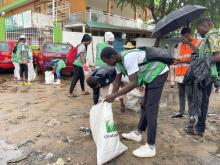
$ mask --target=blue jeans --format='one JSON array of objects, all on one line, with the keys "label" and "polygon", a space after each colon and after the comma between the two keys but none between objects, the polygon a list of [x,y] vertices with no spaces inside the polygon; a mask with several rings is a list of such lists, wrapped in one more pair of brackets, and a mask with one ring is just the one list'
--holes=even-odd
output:
[{"label": "blue jeans", "polygon": [[56,76],[59,81],[61,78],[60,71],[56,71]]}]

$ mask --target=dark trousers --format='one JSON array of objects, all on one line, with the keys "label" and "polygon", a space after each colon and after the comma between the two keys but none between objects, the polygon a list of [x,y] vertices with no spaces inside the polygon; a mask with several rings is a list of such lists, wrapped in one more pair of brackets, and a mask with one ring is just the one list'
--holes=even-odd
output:
[{"label": "dark trousers", "polygon": [[28,68],[27,64],[20,64],[20,76],[22,81],[23,79],[24,74],[25,75],[25,79],[28,80]]},{"label": "dark trousers", "polygon": [[192,99],[192,93],[190,91],[192,87],[191,87],[188,85],[186,85],[182,83],[178,83],[179,97],[179,113],[183,115],[184,113],[185,115],[185,111],[186,95],[187,97],[188,103],[188,107],[189,115],[190,115],[192,110],[192,106],[193,106],[191,101]]},{"label": "dark trousers", "polygon": [[144,101],[144,105],[142,106],[142,110],[140,119],[139,123],[138,128],[140,131],[146,131],[147,128],[147,143],[151,145],[155,145],[157,126],[157,120],[159,107],[160,99],[162,94],[163,88],[168,76],[168,73],[164,73],[166,74],[160,75],[151,83],[146,85],[145,92]]},{"label": "dark trousers", "polygon": [[205,130],[206,122],[207,112],[208,114],[209,101],[212,89],[212,84],[208,85],[210,86],[205,87],[202,91],[202,101],[201,110],[201,114],[202,115],[198,116],[198,120],[196,125],[196,129],[200,132],[203,132],[204,134]]},{"label": "dark trousers", "polygon": [[82,67],[74,65],[74,70],[73,77],[70,88],[69,93],[72,93],[78,81],[79,79],[80,81],[80,83],[82,91],[85,91],[84,83],[85,77],[84,72]]}]

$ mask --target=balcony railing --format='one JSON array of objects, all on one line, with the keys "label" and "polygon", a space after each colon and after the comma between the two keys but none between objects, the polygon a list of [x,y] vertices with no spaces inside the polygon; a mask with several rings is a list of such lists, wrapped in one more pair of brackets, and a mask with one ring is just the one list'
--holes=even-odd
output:
[{"label": "balcony railing", "polygon": [[82,12],[76,13],[71,14],[70,17],[69,21],[68,21],[65,23],[66,27],[71,26],[82,24],[86,24],[90,23],[95,24],[102,24],[106,25],[122,27],[134,29],[151,30],[148,24],[139,19],[137,20],[131,19],[116,15],[112,15],[107,13],[102,12],[93,10],[88,10],[84,15]]}]

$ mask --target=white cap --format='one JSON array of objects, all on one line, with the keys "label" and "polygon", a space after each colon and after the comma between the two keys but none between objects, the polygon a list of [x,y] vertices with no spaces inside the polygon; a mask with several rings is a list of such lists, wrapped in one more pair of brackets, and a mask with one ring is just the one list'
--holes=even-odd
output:
[{"label": "white cap", "polygon": [[19,39],[26,39],[26,36],[24,35],[20,35]]},{"label": "white cap", "polygon": [[112,41],[113,43],[114,39],[114,34],[111,32],[105,32],[104,38],[106,42]]}]

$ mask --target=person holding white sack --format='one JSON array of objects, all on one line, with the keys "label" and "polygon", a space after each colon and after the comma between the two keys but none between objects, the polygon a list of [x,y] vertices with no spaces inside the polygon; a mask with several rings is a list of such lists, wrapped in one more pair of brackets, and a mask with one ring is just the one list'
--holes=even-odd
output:
[{"label": "person holding white sack", "polygon": [[29,48],[27,48],[29,59],[30,57],[30,62],[26,65],[28,65],[28,82],[33,82],[36,78],[36,74],[34,70],[33,59],[33,53],[31,49]]},{"label": "person holding white sack", "polygon": [[[164,51],[160,49],[156,48],[151,48],[147,47],[143,49],[135,49],[123,52],[121,55],[111,48],[106,48],[102,51],[101,56],[102,60],[110,66],[116,66],[117,72],[116,78],[113,84],[113,90],[112,94],[106,97],[105,101],[111,103],[117,98],[128,93],[137,87],[145,86],[144,107],[143,105],[140,119],[137,130],[127,133],[122,134],[122,137],[131,140],[138,142],[142,142],[142,132],[147,131],[147,143],[139,148],[133,151],[133,155],[137,157],[152,157],[156,156],[156,148],[155,144],[156,140],[157,120],[160,100],[162,94],[163,88],[168,76],[169,69],[167,64],[173,63],[172,58]],[[122,75],[129,77],[130,82],[119,90],[120,85],[121,81]],[[148,61],[148,56],[156,54],[160,52],[158,55],[163,59],[160,61]],[[150,53],[146,52],[152,52]]]}]

